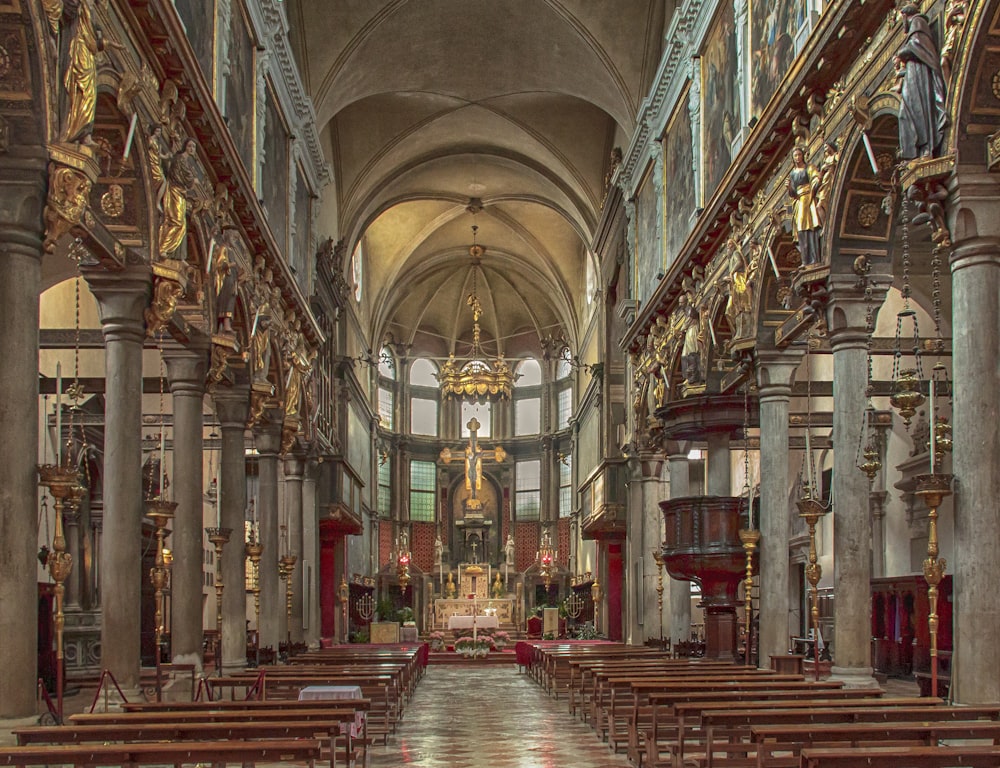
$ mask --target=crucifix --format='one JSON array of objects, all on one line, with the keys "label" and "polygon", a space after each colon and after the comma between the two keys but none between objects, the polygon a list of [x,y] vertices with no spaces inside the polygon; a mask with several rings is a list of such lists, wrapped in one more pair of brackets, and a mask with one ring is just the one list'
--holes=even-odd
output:
[{"label": "crucifix", "polygon": [[[477,495],[482,486],[482,465],[483,459],[492,460],[499,464],[505,461],[506,451],[499,445],[487,450],[481,448],[478,439],[478,432],[481,425],[474,416],[468,423],[470,433],[469,442],[465,449],[465,485],[470,494],[465,503],[465,511],[470,512],[482,512],[482,502]],[[449,464],[453,457],[450,449],[446,447],[440,452],[440,457],[444,464]]]}]

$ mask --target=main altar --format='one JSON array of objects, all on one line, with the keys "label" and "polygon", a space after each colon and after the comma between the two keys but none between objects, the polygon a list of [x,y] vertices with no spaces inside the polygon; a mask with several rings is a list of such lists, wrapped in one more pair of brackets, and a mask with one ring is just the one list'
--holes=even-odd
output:
[{"label": "main altar", "polygon": [[434,609],[436,626],[447,627],[452,617],[495,617],[499,624],[513,623],[513,598],[505,596],[491,597],[495,584],[500,584],[500,571],[475,563],[458,565],[458,575],[457,596],[435,599]]}]

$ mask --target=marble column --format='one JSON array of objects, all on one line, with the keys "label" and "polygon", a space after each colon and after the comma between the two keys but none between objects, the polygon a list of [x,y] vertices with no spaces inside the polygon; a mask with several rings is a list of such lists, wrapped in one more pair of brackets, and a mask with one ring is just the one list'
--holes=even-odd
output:
[{"label": "marble column", "polygon": [[17,147],[17,153],[0,154],[0,257],[0,320],[4,332],[0,333],[0,430],[5,437],[0,443],[0,565],[0,584],[4,585],[0,606],[0,646],[3,650],[4,670],[0,677],[0,719],[35,716],[37,668],[37,569],[38,457],[38,325],[43,226],[42,213],[46,192],[46,157],[42,148]]},{"label": "marble column", "polygon": [[757,363],[760,421],[760,519],[755,522],[761,533],[758,562],[760,572],[756,580],[759,585],[758,635],[759,663],[760,668],[770,668],[770,657],[787,653],[789,640],[789,589],[790,573],[788,544],[790,511],[788,498],[789,486],[789,405],[794,374],[801,357],[799,353],[766,352],[759,354]]},{"label": "marble column", "polygon": [[[660,610],[656,588],[658,581],[658,569],[652,553],[661,550],[663,538],[663,515],[658,503],[666,497],[663,476],[664,462],[662,457],[645,456],[640,460],[637,475],[633,475],[632,483],[640,506],[639,511],[638,541],[630,542],[627,561],[633,572],[629,575],[636,584],[635,593],[641,604],[637,612],[643,622],[634,644],[641,644],[645,640],[666,638],[666,622],[669,618]],[[663,594],[664,610],[669,610],[668,600],[669,576],[663,572]],[[642,562],[641,573],[635,571],[632,563]],[[631,580],[627,576],[626,584]],[[639,589],[643,593],[638,596]]]},{"label": "marble column", "polygon": [[69,504],[64,505],[64,534],[66,539],[67,551],[71,557],[73,567],[65,583],[65,594],[64,599],[66,611],[79,611],[81,607],[81,579],[83,571],[83,560],[81,554],[80,522],[81,518],[80,509],[82,500],[75,505]]},{"label": "marble column", "polygon": [[[832,675],[850,687],[866,687],[878,685],[872,676],[870,637],[871,633],[871,596],[870,592],[871,524],[869,515],[868,478],[856,467],[856,455],[866,404],[867,358],[866,307],[864,291],[857,286],[857,278],[851,275],[835,275],[829,279],[831,297],[827,310],[828,337],[833,355],[833,427],[834,463],[833,472],[834,582],[836,586]],[[884,294],[884,287],[876,299],[876,306],[880,305]],[[889,285],[884,279],[879,285]]]},{"label": "marble column", "polygon": [[187,349],[169,343],[163,350],[173,409],[172,500],[177,502],[171,538],[171,547],[174,557],[171,573],[171,651],[173,663],[202,665],[203,603],[205,532],[203,497],[203,405],[208,354],[205,350]]},{"label": "marble column", "polygon": [[1000,572],[1000,504],[1000,434],[996,428],[1000,415],[1000,345],[998,331],[1000,324],[1000,234],[997,230],[996,202],[1000,194],[994,175],[965,173],[949,199],[954,245],[951,258],[953,323],[953,350],[952,355],[954,391],[953,420],[954,448],[952,458],[954,481],[954,563],[948,562],[948,571],[954,570],[954,648],[951,696],[962,705],[1000,701],[1000,643],[1000,606],[997,599],[997,579]]},{"label": "marble column", "polygon": [[218,476],[219,505],[222,526],[232,529],[230,541],[223,550],[222,571],[224,586],[222,605],[222,657],[223,673],[228,674],[246,667],[246,628],[247,612],[245,554],[245,527],[247,500],[245,437],[249,398],[247,389],[218,387],[213,395],[215,410],[220,423],[221,443]]},{"label": "marble column", "polygon": [[732,468],[730,450],[731,439],[729,432],[714,432],[706,435],[707,449],[707,456],[705,464],[706,486],[707,496],[732,496]]},{"label": "marble column", "polygon": [[110,480],[104,483],[100,581],[102,612],[101,640],[102,668],[109,670],[128,697],[139,692],[142,581],[149,576],[143,572],[141,556],[144,506],[142,495],[142,356],[145,334],[143,311],[148,304],[151,281],[150,267],[143,265],[112,274],[101,270],[85,270],[84,274],[96,299],[105,343],[105,391],[104,476]]},{"label": "marble column", "polygon": [[321,634],[318,592],[319,554],[319,543],[317,493],[318,464],[314,457],[305,461],[302,483],[302,572],[304,577],[300,582],[304,587],[303,619],[305,626],[303,630],[303,641],[311,647],[317,647]]},{"label": "marble column", "polygon": [[[665,586],[668,590],[665,595],[669,594],[669,635],[673,644],[691,639],[691,582],[669,577],[664,569]],[[676,498],[690,495],[690,472],[687,454],[691,444],[685,443],[668,443],[666,450],[668,461],[670,498]]]},{"label": "marble column", "polygon": [[291,614],[287,632],[292,642],[303,642],[303,596],[302,592],[303,554],[303,502],[302,498],[304,463],[303,457],[289,455],[284,461],[284,479],[285,503],[284,507],[287,525],[286,549],[281,555],[290,554],[296,558],[294,569],[289,577],[291,589]]},{"label": "marble column", "polygon": [[269,413],[270,422],[260,428],[255,437],[259,457],[258,468],[259,506],[258,513],[262,551],[259,576],[260,592],[260,621],[259,634],[261,647],[272,647],[277,653],[284,610],[284,597],[278,572],[279,548],[278,500],[278,455],[280,447],[281,429],[280,414]]}]

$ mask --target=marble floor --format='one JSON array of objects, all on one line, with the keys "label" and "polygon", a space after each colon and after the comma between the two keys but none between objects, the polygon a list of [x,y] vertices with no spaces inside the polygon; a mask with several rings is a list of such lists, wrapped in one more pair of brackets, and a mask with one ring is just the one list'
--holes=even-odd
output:
[{"label": "marble floor", "polygon": [[631,765],[624,754],[614,755],[589,726],[570,716],[565,696],[557,700],[550,697],[525,674],[519,674],[513,665],[473,666],[431,665],[408,705],[396,734],[390,736],[388,746],[376,746],[370,752],[370,768],[407,765],[425,768],[469,768],[487,765],[493,768],[622,768]]}]

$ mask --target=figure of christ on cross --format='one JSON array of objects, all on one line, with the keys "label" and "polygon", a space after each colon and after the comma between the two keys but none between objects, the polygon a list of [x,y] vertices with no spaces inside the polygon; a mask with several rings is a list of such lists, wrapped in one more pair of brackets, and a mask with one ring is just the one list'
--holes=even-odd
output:
[{"label": "figure of christ on cross", "polygon": [[[492,449],[486,450],[481,448],[478,439],[478,432],[482,424],[474,417],[467,424],[470,434],[468,444],[465,448],[465,485],[470,494],[465,506],[467,511],[482,511],[482,502],[478,497],[478,493],[482,486],[482,463],[484,459],[492,460],[498,463],[505,462],[506,452],[499,444]],[[450,448],[443,448],[440,454],[440,458],[445,464],[449,464],[453,457]]]}]

